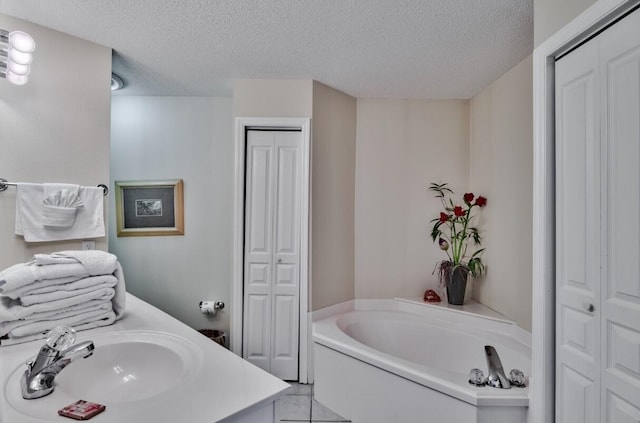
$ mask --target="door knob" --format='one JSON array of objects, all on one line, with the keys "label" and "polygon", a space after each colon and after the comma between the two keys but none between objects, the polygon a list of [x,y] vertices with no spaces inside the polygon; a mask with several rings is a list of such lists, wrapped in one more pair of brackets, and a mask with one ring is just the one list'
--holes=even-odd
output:
[{"label": "door knob", "polygon": [[277,261],[279,263],[283,262],[282,261],[282,258],[278,258]]},{"label": "door knob", "polygon": [[584,303],[583,305],[585,310],[589,312],[594,312],[595,308],[595,306],[593,304],[589,303]]}]

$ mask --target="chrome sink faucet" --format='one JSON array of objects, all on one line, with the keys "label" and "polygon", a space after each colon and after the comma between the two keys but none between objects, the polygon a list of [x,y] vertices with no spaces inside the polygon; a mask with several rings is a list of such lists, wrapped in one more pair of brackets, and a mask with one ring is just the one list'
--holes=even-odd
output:
[{"label": "chrome sink faucet", "polygon": [[493,346],[487,345],[485,347],[485,351],[488,368],[488,375],[486,384],[495,388],[510,389],[512,384],[505,374],[499,355]]},{"label": "chrome sink faucet", "polygon": [[86,358],[91,356],[95,347],[92,341],[86,341],[75,345],[75,330],[65,327],[55,327],[48,335],[45,345],[42,346],[35,359],[27,362],[27,367],[21,379],[21,385],[22,395],[24,399],[36,399],[50,394],[54,389],[54,381],[56,376],[69,364],[79,358]]}]

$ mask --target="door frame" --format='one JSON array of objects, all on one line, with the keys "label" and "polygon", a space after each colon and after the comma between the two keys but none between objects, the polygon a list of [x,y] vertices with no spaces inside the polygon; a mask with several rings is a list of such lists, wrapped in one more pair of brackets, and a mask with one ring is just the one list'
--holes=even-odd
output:
[{"label": "door frame", "polygon": [[640,0],[599,0],[551,37],[535,48],[533,55],[533,210],[532,299],[532,367],[530,421],[535,422],[553,423],[555,418],[555,118],[554,89],[555,59],[593,36],[639,4]]},{"label": "door frame", "polygon": [[298,382],[308,383],[308,342],[310,330],[310,322],[308,315],[311,276],[310,241],[311,206],[310,202],[311,176],[311,118],[275,118],[253,117],[236,117],[235,122],[235,147],[234,204],[233,265],[230,334],[230,350],[242,357],[243,323],[243,295],[244,231],[245,177],[246,143],[246,130],[254,128],[258,129],[281,130],[300,129],[302,137],[302,158],[300,178],[301,193],[300,200],[300,237],[299,322],[299,337]]}]

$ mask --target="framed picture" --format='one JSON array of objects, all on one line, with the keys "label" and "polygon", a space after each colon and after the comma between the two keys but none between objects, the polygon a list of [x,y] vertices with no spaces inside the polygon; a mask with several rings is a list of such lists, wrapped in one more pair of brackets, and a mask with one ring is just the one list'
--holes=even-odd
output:
[{"label": "framed picture", "polygon": [[117,237],[134,236],[151,236],[184,235],[183,184],[183,180],[156,181],[116,181],[116,213]]}]

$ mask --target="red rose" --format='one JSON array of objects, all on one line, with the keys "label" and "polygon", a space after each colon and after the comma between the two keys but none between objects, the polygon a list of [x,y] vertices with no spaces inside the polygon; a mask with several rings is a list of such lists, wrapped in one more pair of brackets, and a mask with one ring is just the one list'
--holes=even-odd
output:
[{"label": "red rose", "polygon": [[487,204],[487,200],[485,197],[481,196],[479,196],[476,200],[475,205],[480,206],[478,207],[483,207]]},{"label": "red rose", "polygon": [[442,212],[440,214],[440,222],[444,223],[448,221],[449,220],[449,216],[446,214]]},{"label": "red rose", "polygon": [[475,196],[474,195],[473,193],[465,193],[463,197],[465,203],[469,204],[473,201]]},{"label": "red rose", "polygon": [[454,213],[456,217],[459,217],[464,216],[465,212],[463,210],[461,206],[455,206],[454,209]]}]

